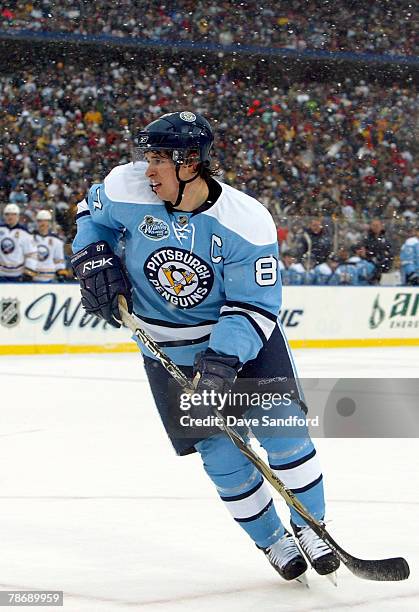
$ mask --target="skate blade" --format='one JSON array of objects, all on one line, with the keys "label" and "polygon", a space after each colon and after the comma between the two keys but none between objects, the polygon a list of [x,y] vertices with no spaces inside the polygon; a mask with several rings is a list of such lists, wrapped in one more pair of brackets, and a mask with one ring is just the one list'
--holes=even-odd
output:
[{"label": "skate blade", "polygon": [[299,583],[303,586],[307,588],[311,588],[307,579],[306,573],[303,573],[303,574],[296,578],[295,581]]},{"label": "skate blade", "polygon": [[337,581],[337,575],[336,571],[326,575],[326,578],[336,587],[338,586]]}]

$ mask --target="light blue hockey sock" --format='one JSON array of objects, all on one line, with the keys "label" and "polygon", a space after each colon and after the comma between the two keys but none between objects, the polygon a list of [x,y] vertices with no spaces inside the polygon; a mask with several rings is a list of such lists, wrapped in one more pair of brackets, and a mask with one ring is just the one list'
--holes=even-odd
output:
[{"label": "light blue hockey sock", "polygon": [[284,528],[276,512],[269,488],[258,471],[225,434],[218,434],[198,443],[195,447],[202,457],[205,470],[214,483],[221,498],[237,523],[243,528],[257,545],[264,548],[278,540],[284,533]]},{"label": "light blue hockey sock", "polygon": [[[276,427],[271,429],[264,427],[253,430],[260,443],[267,452],[270,466],[279,478],[296,496],[313,516],[319,520],[324,519],[325,507],[322,472],[315,449],[305,424],[289,427],[285,426],[281,428]],[[268,416],[277,418],[295,416],[301,419],[305,416],[298,404],[293,403],[288,407],[273,410]],[[301,526],[307,524],[294,509],[290,508],[291,519],[296,525]],[[260,417],[260,409],[249,411],[252,417],[256,416]]]}]

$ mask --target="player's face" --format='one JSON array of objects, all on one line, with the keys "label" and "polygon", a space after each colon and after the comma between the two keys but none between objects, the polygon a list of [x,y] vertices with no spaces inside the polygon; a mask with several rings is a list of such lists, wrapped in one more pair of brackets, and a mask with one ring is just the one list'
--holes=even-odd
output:
[{"label": "player's face", "polygon": [[[173,161],[163,153],[157,152],[149,152],[144,156],[148,165],[146,172],[152,190],[163,200],[175,203],[178,196],[179,188],[179,183],[176,174],[175,165]],[[182,166],[179,175],[181,179],[188,180],[193,174],[192,166]]]},{"label": "player's face", "polygon": [[15,213],[7,213],[5,214],[4,215],[5,222],[8,226],[12,227],[18,223],[18,219],[19,215]]},{"label": "player's face", "polygon": [[37,225],[39,233],[44,234],[44,233],[48,233],[50,224],[48,220],[39,220],[38,222],[37,220]]},{"label": "player's face", "polygon": [[176,201],[179,185],[176,177],[175,166],[172,160],[165,155],[158,152],[151,152],[146,154],[145,158],[148,165],[146,172],[148,178],[152,189],[162,200],[171,201]]}]

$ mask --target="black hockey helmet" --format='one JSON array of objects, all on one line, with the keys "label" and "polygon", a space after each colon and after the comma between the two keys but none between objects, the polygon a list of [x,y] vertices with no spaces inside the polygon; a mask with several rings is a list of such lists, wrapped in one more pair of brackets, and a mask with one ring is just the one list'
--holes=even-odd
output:
[{"label": "black hockey helmet", "polygon": [[[176,202],[172,204],[175,208],[180,205],[186,184],[201,176],[204,169],[210,167],[210,153],[213,145],[214,137],[210,124],[203,116],[189,111],[184,111],[166,114],[146,126],[137,136],[135,140],[135,146],[134,161],[142,161],[146,152],[157,151],[167,152],[175,164],[177,179],[179,183],[179,190]],[[198,170],[194,177],[186,181],[181,179],[179,171],[182,165],[187,163],[199,163]]]},{"label": "black hockey helmet", "polygon": [[205,166],[210,166],[210,154],[214,139],[213,133],[209,122],[201,115],[188,111],[183,111],[166,114],[149,124],[138,134],[135,140],[136,160],[143,159],[146,151],[166,151],[171,152],[171,156],[176,165],[185,163],[189,159],[191,154],[194,153],[194,160],[201,163]]}]

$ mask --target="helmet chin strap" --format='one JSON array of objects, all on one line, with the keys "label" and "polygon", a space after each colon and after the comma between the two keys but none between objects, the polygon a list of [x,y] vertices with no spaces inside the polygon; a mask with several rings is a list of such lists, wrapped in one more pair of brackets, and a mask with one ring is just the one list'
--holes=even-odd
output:
[{"label": "helmet chin strap", "polygon": [[176,177],[178,181],[179,185],[178,195],[176,201],[172,206],[176,208],[181,204],[185,188],[188,183],[190,183],[200,176],[200,171],[196,172],[198,173],[190,179],[188,180],[184,180],[180,179],[180,175],[179,175],[181,164],[176,163]]}]

